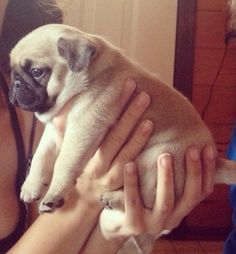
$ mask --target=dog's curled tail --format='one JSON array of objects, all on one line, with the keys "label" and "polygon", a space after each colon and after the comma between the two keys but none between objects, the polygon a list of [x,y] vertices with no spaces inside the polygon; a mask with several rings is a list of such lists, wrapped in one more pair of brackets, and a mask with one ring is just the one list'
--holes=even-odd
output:
[{"label": "dog's curled tail", "polygon": [[234,161],[222,158],[217,158],[216,165],[216,170],[215,183],[221,183],[230,185],[235,184],[236,184],[236,161]]}]

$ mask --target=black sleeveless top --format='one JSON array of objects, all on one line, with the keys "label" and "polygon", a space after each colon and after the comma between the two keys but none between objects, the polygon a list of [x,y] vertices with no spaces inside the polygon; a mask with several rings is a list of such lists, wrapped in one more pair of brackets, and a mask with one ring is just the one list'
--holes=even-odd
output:
[{"label": "black sleeveless top", "polygon": [[[21,132],[19,123],[16,112],[14,106],[9,103],[8,98],[8,87],[6,82],[2,73],[0,71],[0,92],[4,93],[4,98],[5,96],[10,117],[11,125],[15,142],[17,154],[17,172],[15,184],[15,189],[17,197],[19,197],[20,189],[22,185],[26,175],[27,166],[23,138]],[[0,254],[6,253],[6,252],[20,237],[23,233],[26,228],[27,214],[27,207],[19,199],[20,211],[19,221],[15,229],[9,236],[4,239],[0,240]]]}]

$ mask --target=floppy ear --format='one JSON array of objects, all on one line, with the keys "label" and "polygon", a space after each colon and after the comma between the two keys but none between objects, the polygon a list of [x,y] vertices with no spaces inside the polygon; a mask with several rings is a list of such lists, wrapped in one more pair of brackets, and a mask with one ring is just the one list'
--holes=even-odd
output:
[{"label": "floppy ear", "polygon": [[82,70],[88,66],[92,58],[96,51],[95,47],[88,41],[87,40],[71,39],[67,39],[63,37],[60,37],[57,42],[58,52],[60,56],[67,60],[68,65],[70,69],[74,72],[78,72]]}]

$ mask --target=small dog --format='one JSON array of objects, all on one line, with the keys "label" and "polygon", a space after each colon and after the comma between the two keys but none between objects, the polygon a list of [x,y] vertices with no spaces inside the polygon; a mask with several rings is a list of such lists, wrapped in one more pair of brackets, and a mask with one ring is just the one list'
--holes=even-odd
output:
[{"label": "small dog", "polygon": [[[39,206],[39,212],[51,212],[57,207],[62,205],[65,196],[73,186],[83,167],[95,152],[108,129],[115,123],[120,114],[117,106],[126,80],[130,78],[136,81],[138,91],[145,91],[151,96],[151,105],[142,118],[151,119],[154,123],[154,131],[148,143],[136,160],[139,170],[141,193],[145,206],[151,208],[155,200],[156,178],[156,158],[164,152],[173,153],[175,173],[175,195],[177,199],[182,195],[185,178],[184,159],[186,149],[191,146],[195,146],[201,149],[208,144],[214,144],[213,138],[198,114],[189,101],[176,90],[164,84],[151,74],[129,59],[118,49],[101,37],[84,33],[70,26],[52,24],[38,28],[23,38],[15,47],[11,53],[12,84],[10,88],[10,99],[13,104],[26,110],[35,112],[37,118],[45,124],[45,130],[33,159],[30,172],[22,187],[21,198],[26,202],[31,202],[40,198],[46,186],[49,187]],[[223,159],[216,158],[217,168],[215,182],[230,184],[236,183],[236,164]],[[103,232],[117,228],[117,224],[106,220],[106,213],[116,216],[115,210],[103,209],[101,224]],[[108,203],[110,198],[114,202],[116,195],[104,194]],[[149,253],[150,249],[141,244],[140,247],[145,253]],[[143,242],[142,239],[137,237],[137,243]],[[122,204],[122,199],[116,202]]]}]

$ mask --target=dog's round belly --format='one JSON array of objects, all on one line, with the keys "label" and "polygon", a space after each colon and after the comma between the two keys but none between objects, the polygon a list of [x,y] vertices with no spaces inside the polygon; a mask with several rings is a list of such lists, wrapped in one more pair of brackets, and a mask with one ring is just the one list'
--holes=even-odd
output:
[{"label": "dog's round belly", "polygon": [[174,179],[174,184],[175,198],[178,199],[182,196],[185,180],[185,155],[188,148],[193,146],[199,148],[200,150],[206,145],[214,143],[212,137],[207,129],[203,126],[202,128],[197,127],[194,131],[194,128],[181,134],[179,137],[174,139],[167,142],[159,143],[160,138],[157,135],[151,138],[150,141],[151,146],[148,144],[146,149],[137,157],[136,161],[138,166],[140,189],[144,204],[147,208],[152,208],[155,201],[156,194],[157,180],[157,162],[158,156],[163,153],[167,153],[171,154],[173,159]]},{"label": "dog's round belly", "polygon": [[157,174],[157,160],[158,156],[162,154],[167,152],[172,154],[174,161],[173,166],[174,164],[174,176],[175,180],[174,189],[176,198],[181,196],[183,190],[184,180],[184,174],[183,153],[184,155],[183,149],[178,149],[178,155],[176,155],[174,151],[177,147],[167,147],[165,143],[165,145],[161,145],[155,146],[155,145],[144,151],[137,159],[137,163],[138,167],[140,188],[142,198],[145,206],[150,209],[152,208],[155,201],[157,184],[158,179]]}]

